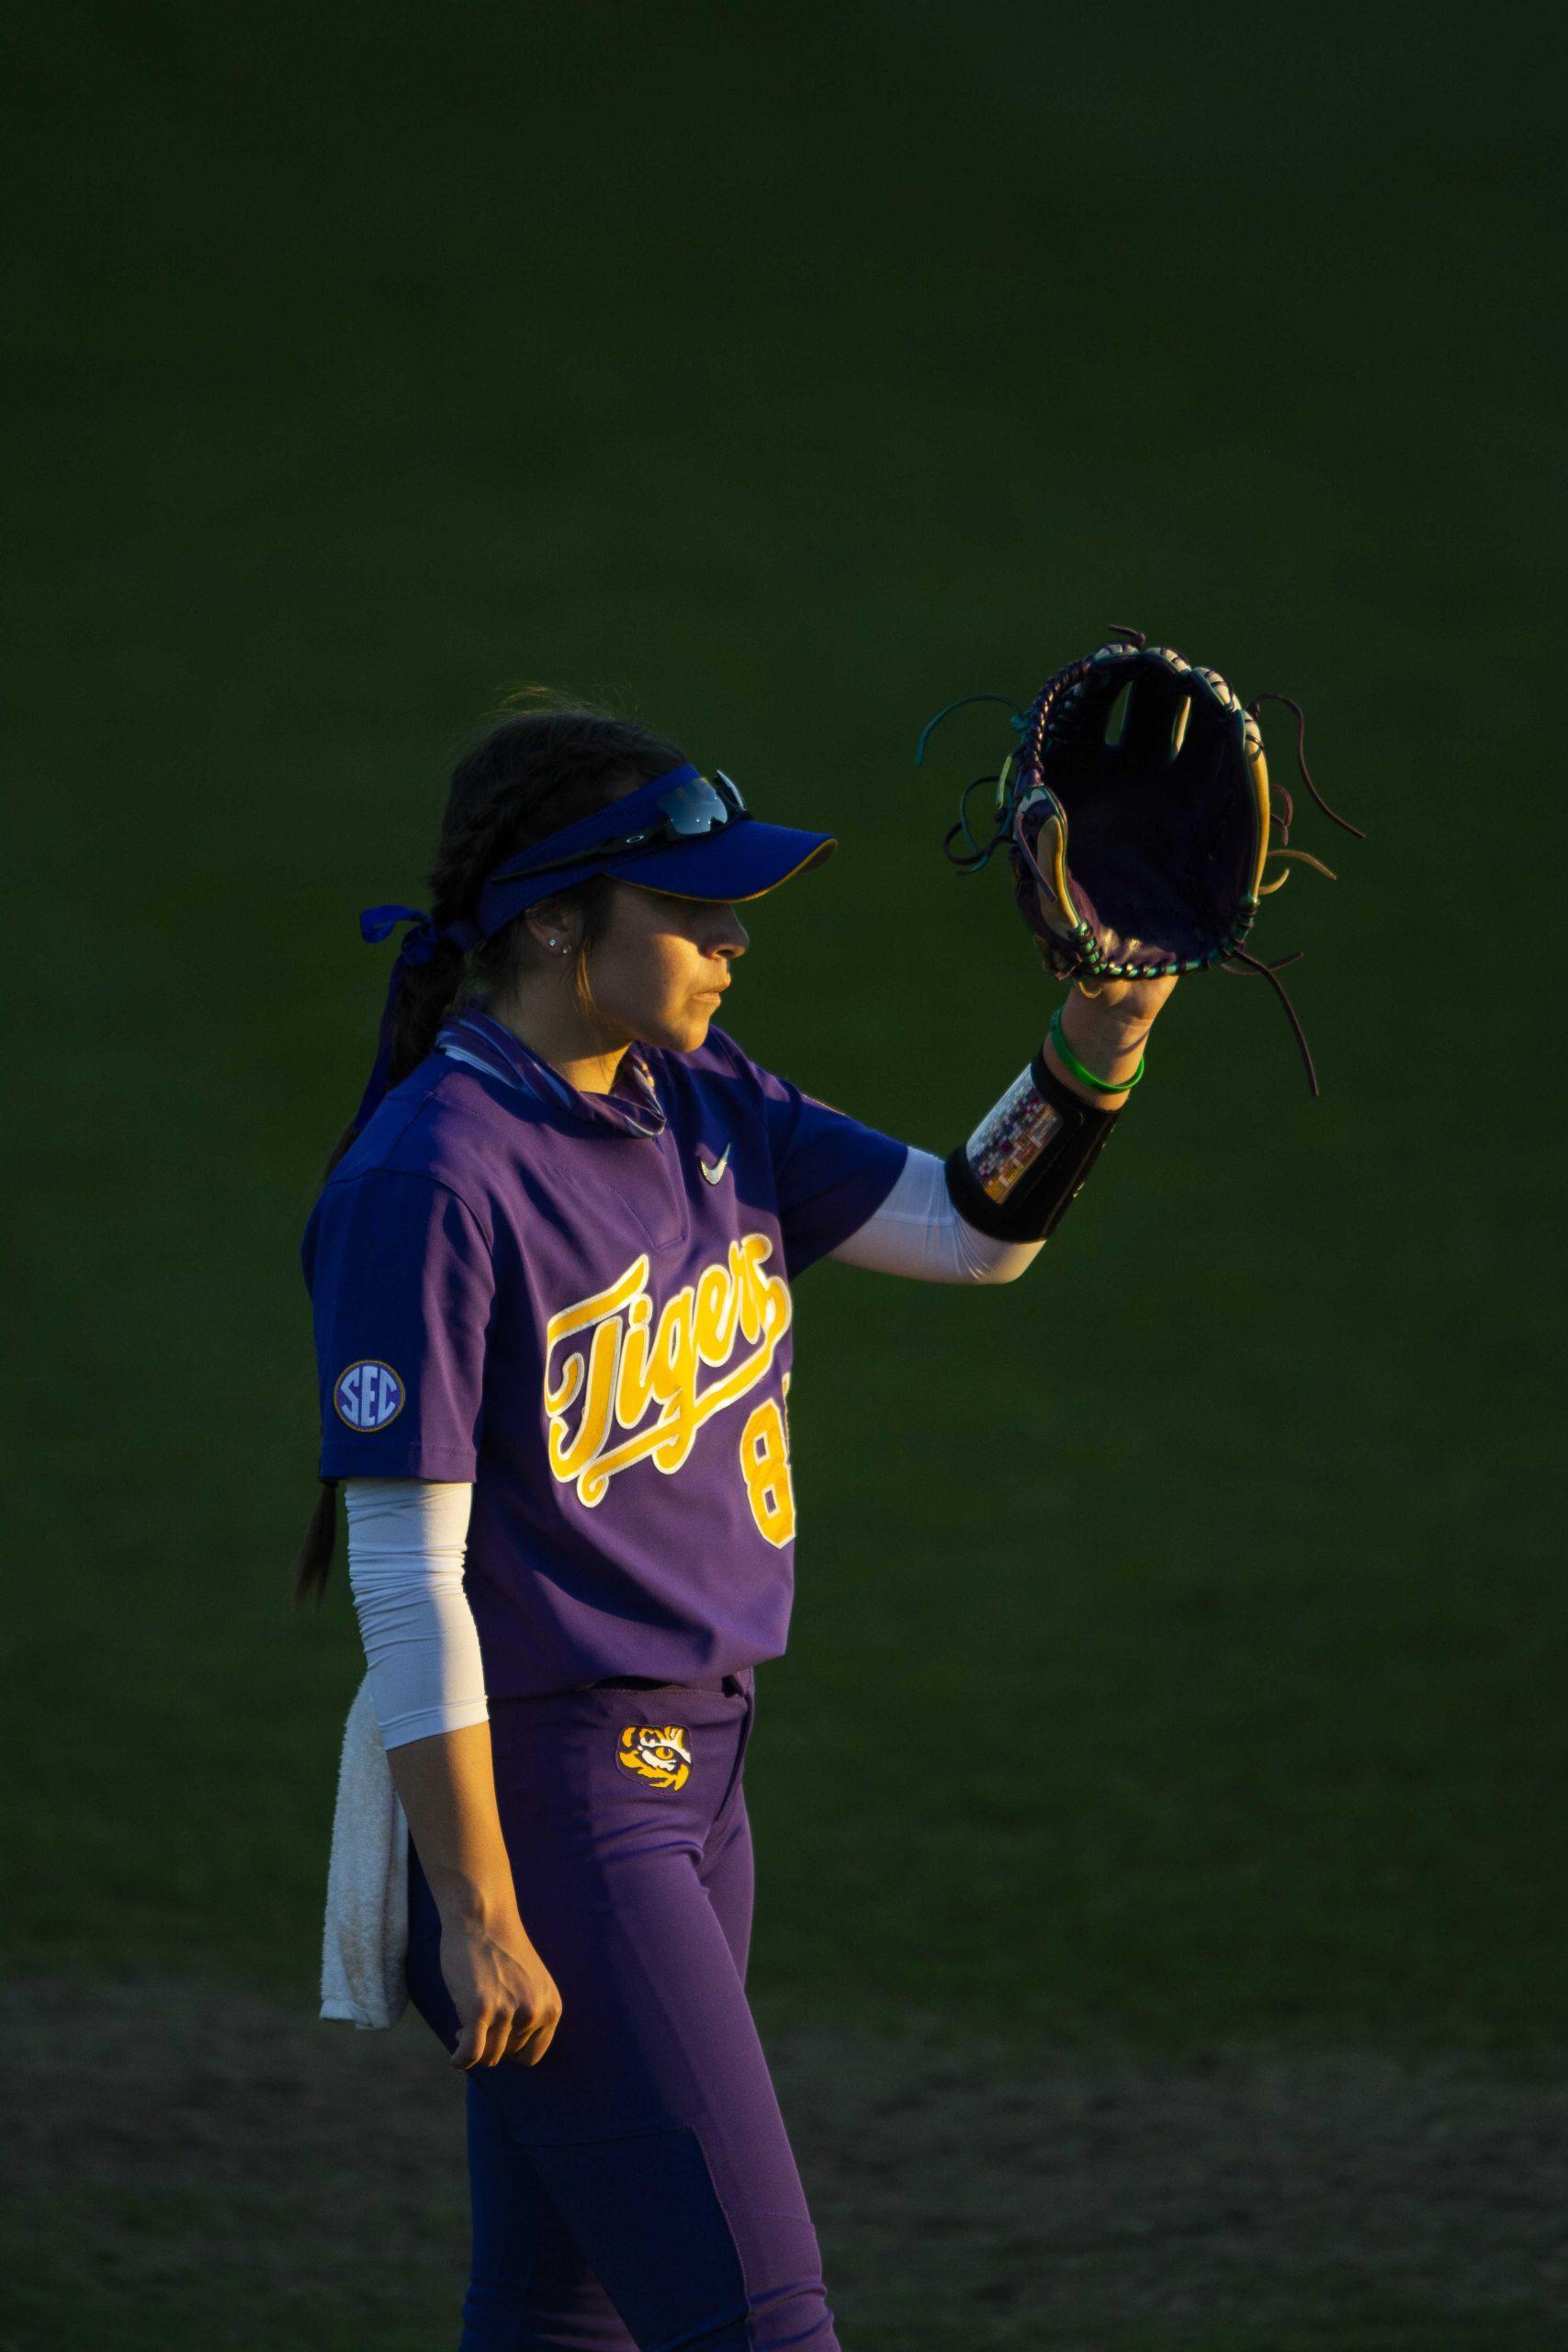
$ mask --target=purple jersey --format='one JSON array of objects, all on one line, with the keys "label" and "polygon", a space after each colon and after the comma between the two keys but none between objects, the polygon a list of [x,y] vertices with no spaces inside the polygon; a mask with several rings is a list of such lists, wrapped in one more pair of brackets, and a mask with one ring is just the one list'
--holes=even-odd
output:
[{"label": "purple jersey", "polygon": [[687,1055],[633,1046],[609,1095],[582,1094],[497,1022],[471,1009],[448,1020],[437,1049],[387,1097],[324,1186],[304,1237],[322,1402],[321,1476],[475,1482],[466,1578],[491,1696],[547,1694],[617,1674],[682,1681],[734,1671],[783,1652],[792,1600],[795,1516],[784,1403],[792,1349],[790,1282],[870,1216],[899,1175],[908,1149],[761,1069],[719,1028]]}]

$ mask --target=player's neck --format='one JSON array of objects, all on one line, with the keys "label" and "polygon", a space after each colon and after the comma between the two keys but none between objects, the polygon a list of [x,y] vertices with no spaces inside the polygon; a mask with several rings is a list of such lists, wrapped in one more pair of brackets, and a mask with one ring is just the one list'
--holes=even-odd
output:
[{"label": "player's neck", "polygon": [[506,993],[497,991],[485,1002],[483,1010],[558,1071],[567,1082],[583,1093],[603,1094],[611,1091],[629,1040],[606,1046],[604,1027],[590,1021],[573,994],[567,995],[552,978],[550,982],[524,982]]}]

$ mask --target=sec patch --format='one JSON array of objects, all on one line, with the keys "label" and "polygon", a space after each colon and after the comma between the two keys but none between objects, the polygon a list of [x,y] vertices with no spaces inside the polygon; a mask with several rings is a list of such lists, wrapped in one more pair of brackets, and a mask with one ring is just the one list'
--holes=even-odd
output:
[{"label": "sec patch", "polygon": [[340,1374],[333,1390],[333,1403],[339,1418],[351,1429],[364,1434],[381,1430],[394,1421],[406,1404],[406,1388],[394,1368],[379,1361],[363,1360],[351,1365]]}]

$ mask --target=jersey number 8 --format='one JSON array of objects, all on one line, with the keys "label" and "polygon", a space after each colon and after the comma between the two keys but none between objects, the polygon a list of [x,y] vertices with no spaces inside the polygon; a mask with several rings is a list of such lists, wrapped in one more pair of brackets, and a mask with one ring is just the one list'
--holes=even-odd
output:
[{"label": "jersey number 8", "polygon": [[740,1467],[756,1524],[766,1541],[779,1548],[789,1543],[795,1533],[795,1516],[785,1427],[779,1401],[771,1398],[757,1407],[746,1420],[739,1442]]}]

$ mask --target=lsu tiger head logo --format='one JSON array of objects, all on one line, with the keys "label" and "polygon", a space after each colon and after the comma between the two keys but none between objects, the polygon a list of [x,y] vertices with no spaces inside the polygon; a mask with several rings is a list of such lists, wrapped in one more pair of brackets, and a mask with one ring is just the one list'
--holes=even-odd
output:
[{"label": "lsu tiger head logo", "polygon": [[622,1769],[661,1788],[677,1789],[683,1785],[689,1775],[692,1758],[684,1727],[674,1725],[662,1726],[629,1725],[620,1735],[617,1760]]}]

